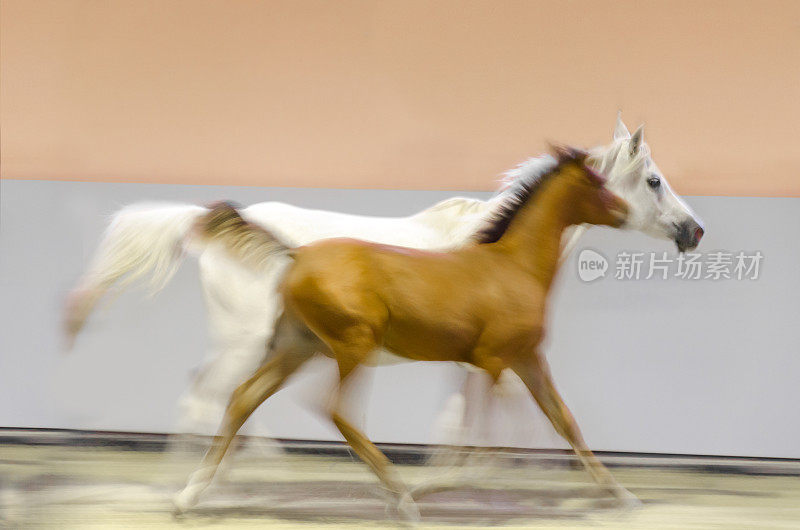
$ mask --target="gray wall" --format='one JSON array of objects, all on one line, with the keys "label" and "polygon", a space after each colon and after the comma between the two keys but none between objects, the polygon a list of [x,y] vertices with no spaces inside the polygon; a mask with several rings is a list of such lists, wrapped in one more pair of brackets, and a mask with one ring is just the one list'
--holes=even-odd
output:
[{"label": "gray wall", "polygon": [[[604,450],[785,457],[800,457],[798,321],[800,305],[797,265],[800,261],[800,199],[705,197],[687,199],[708,224],[701,250],[761,251],[764,256],[758,281],[615,280],[612,276],[586,284],[577,279],[575,258],[570,260],[560,276],[553,301],[547,351],[556,382],[579,421],[592,449]],[[59,314],[62,298],[87,264],[111,213],[123,205],[137,200],[170,200],[202,203],[225,197],[244,204],[275,199],[303,206],[374,215],[410,214],[452,194],[447,192],[182,186],[1,180],[0,185],[0,426],[70,428],[168,432],[175,423],[175,402],[206,351],[205,324],[196,263],[189,258],[168,287],[152,300],[137,290],[122,295],[93,318],[71,355],[62,356],[59,343]],[[367,432],[378,442],[430,443],[432,418],[445,398],[461,384],[462,372],[446,364],[416,365],[378,368],[372,382],[373,394],[366,420]],[[307,373],[258,412],[260,417],[277,437],[335,439],[333,431],[301,406],[303,386],[314,385],[314,373]],[[674,252],[672,245],[637,234],[594,228],[578,246],[595,248],[612,259],[620,249]]]}]

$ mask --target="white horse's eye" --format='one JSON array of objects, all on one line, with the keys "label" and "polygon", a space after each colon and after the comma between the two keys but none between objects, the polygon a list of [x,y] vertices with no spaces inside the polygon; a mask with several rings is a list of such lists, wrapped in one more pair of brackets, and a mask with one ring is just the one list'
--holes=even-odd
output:
[{"label": "white horse's eye", "polygon": [[648,185],[654,190],[659,188],[661,184],[661,179],[656,176],[652,176],[647,179],[647,181]]}]

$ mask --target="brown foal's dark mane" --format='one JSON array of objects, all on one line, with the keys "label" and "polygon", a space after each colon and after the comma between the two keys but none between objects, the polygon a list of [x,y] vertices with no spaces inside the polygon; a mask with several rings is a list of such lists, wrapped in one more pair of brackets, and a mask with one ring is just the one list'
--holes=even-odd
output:
[{"label": "brown foal's dark mane", "polygon": [[480,244],[494,243],[500,239],[507,230],[512,221],[525,204],[541,190],[544,183],[559,172],[564,165],[571,162],[579,162],[584,163],[587,156],[586,152],[570,147],[554,148],[557,157],[552,165],[545,165],[540,172],[521,177],[512,183],[510,189],[505,191],[503,200],[484,222],[484,226],[472,237],[473,241]]}]

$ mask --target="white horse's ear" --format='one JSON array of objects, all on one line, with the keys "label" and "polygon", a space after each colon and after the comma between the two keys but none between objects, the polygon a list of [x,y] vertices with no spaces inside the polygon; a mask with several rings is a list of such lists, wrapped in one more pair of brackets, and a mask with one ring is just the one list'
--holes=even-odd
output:
[{"label": "white horse's ear", "polygon": [[644,125],[642,124],[631,136],[629,146],[631,156],[635,155],[639,150],[643,142],[643,133]]},{"label": "white horse's ear", "polygon": [[630,138],[630,133],[621,118],[621,110],[617,114],[617,119],[613,137],[614,140],[617,140]]}]

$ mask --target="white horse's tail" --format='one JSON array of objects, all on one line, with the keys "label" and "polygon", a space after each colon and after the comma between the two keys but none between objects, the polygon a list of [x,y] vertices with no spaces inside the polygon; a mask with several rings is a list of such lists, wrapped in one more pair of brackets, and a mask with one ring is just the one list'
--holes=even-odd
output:
[{"label": "white horse's tail", "polygon": [[113,287],[121,290],[132,282],[147,275],[152,293],[156,293],[165,286],[179,266],[183,255],[182,242],[196,219],[208,212],[207,208],[192,205],[140,203],[125,207],[114,215],[92,260],[92,264],[68,298],[64,318],[65,332],[69,346],[80,331],[89,315],[106,292]]},{"label": "white horse's tail", "polygon": [[272,233],[243,219],[235,207],[229,203],[221,202],[211,206],[209,212],[197,220],[193,227],[189,243],[192,243],[191,239],[198,239],[203,243],[213,245],[220,244],[227,254],[234,259],[253,269],[258,270],[268,265],[276,255],[292,256],[292,248]]}]

